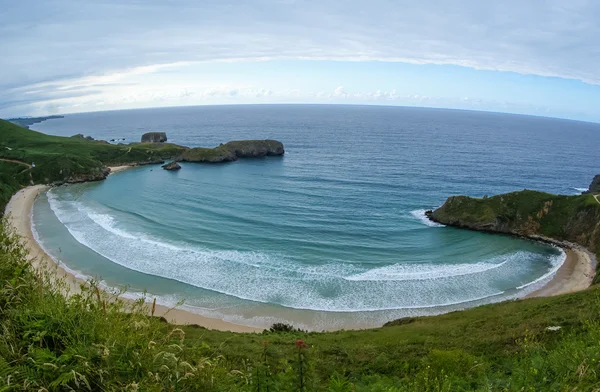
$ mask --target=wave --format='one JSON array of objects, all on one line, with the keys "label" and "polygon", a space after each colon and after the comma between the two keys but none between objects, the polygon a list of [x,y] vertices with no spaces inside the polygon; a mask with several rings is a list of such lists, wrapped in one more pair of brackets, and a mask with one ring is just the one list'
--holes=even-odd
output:
[{"label": "wave", "polygon": [[428,210],[422,209],[418,209],[420,210],[414,210],[410,212],[411,215],[425,225],[431,227],[445,227],[444,225],[431,221],[424,213]]},{"label": "wave", "polygon": [[452,306],[504,295],[506,290],[498,290],[497,282],[504,281],[509,274],[522,275],[539,255],[529,252],[516,252],[475,263],[438,265],[400,264],[373,267],[365,264],[355,265],[348,263],[305,265],[286,259],[285,255],[269,253],[231,250],[214,250],[172,242],[168,242],[145,233],[137,233],[121,225],[116,217],[80,202],[62,200],[52,192],[48,192],[49,207],[76,240],[108,260],[134,271],[180,282],[196,287],[258,303],[277,304],[288,308],[338,312],[349,312],[431,308]]},{"label": "wave", "polygon": [[579,193],[577,194],[580,194],[584,192],[587,192],[588,190],[588,188],[580,188],[574,187],[573,189]]},{"label": "wave", "polygon": [[517,286],[518,291],[546,280],[552,277],[564,263],[567,257],[563,249],[555,246],[555,248],[560,251],[560,255],[550,258],[550,262],[552,266],[547,273],[543,275],[535,280],[527,283],[523,285]]},{"label": "wave", "polygon": [[487,262],[442,265],[420,264],[395,264],[374,269],[352,276],[345,278],[348,280],[371,280],[376,281],[393,280],[397,281],[412,280],[429,280],[454,277],[482,273],[500,267],[511,261],[523,258],[526,252],[518,252],[505,256],[500,256],[505,260],[499,263]]}]

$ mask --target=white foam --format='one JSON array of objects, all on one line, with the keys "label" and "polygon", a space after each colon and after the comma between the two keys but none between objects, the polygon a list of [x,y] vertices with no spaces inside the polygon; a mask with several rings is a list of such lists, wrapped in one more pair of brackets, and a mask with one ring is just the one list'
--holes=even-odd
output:
[{"label": "white foam", "polygon": [[424,213],[428,210],[422,209],[418,209],[420,210],[414,210],[410,212],[411,215],[425,225],[431,227],[444,227],[444,225],[431,221]]},{"label": "white foam", "polygon": [[588,190],[588,188],[579,188],[575,187],[573,188],[576,192],[577,190],[577,194],[582,194],[583,192],[587,192]]},{"label": "white foam", "polygon": [[518,252],[504,257],[506,260],[499,263],[486,262],[459,264],[438,265],[426,264],[397,264],[373,269],[362,273],[344,278],[350,280],[364,280],[379,281],[392,280],[396,281],[415,280],[428,280],[461,276],[482,273],[503,266],[513,258],[520,258],[524,252]]},{"label": "white foam", "polygon": [[289,308],[341,312],[348,312],[430,308],[451,306],[500,297],[506,293],[493,282],[505,279],[507,273],[517,274],[526,272],[526,264],[538,256],[534,253],[519,252],[470,264],[438,265],[399,264],[371,269],[363,265],[358,267],[348,263],[340,263],[310,266],[293,264],[280,255],[230,250],[213,250],[186,244],[170,243],[143,233],[137,233],[121,228],[116,217],[77,202],[64,201],[49,193],[48,199],[51,209],[76,240],[109,260],[126,268],[146,274],[174,280],[201,288],[243,299],[263,303],[275,303]]},{"label": "white foam", "polygon": [[550,260],[551,264],[551,267],[547,273],[533,281],[517,287],[518,291],[525,288],[550,279],[560,268],[566,260],[567,256],[563,249],[556,247],[559,250],[561,254],[551,258]]}]

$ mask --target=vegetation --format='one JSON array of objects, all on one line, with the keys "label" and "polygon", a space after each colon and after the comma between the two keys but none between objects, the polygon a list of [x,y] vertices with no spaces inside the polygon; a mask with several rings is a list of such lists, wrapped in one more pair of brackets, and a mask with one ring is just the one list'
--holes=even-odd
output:
[{"label": "vegetation", "polygon": [[46,275],[36,272],[25,258],[25,251],[4,225],[0,225],[0,391],[68,391],[392,391],[590,391],[600,389],[600,347],[600,288],[553,298],[539,298],[495,304],[439,316],[400,320],[378,329],[324,333],[308,333],[280,326],[260,334],[240,334],[208,330],[194,326],[172,326],[150,316],[150,309],[141,302],[129,303],[98,289],[94,283],[82,287],[81,293],[64,297],[65,286]]},{"label": "vegetation", "polygon": [[431,219],[444,224],[479,230],[515,234],[528,236],[539,235],[559,240],[565,240],[578,243],[588,248],[594,252],[600,251],[600,205],[591,193],[578,196],[563,196],[534,191],[526,190],[481,199],[459,196],[449,198],[444,205],[430,214]]}]

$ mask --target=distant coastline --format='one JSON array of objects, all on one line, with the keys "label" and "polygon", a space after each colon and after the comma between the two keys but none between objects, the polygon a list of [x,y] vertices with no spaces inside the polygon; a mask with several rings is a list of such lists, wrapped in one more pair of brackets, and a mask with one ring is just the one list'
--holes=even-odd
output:
[{"label": "distant coastline", "polygon": [[52,116],[34,117],[25,117],[11,118],[6,120],[21,127],[29,129],[30,126],[34,124],[43,122],[48,120],[65,118],[63,115],[50,115]]}]

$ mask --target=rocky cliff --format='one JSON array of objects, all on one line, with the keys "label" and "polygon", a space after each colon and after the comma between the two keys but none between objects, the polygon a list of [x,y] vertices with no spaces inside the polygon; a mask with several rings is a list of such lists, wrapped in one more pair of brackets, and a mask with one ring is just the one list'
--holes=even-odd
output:
[{"label": "rocky cliff", "polygon": [[214,163],[229,162],[234,161],[240,158],[245,158],[271,156],[279,156],[284,154],[284,147],[281,142],[273,140],[248,140],[246,141],[234,141],[223,144],[215,148],[192,148],[185,151],[176,159],[180,161]]},{"label": "rocky cliff", "polygon": [[588,189],[585,193],[600,193],[600,173],[593,178],[593,179]]},{"label": "rocky cliff", "polygon": [[142,143],[160,143],[165,142],[167,141],[167,137],[165,132],[150,132],[142,135],[141,140]]},{"label": "rocky cliff", "polygon": [[281,142],[274,140],[246,140],[244,141],[232,141],[225,144],[224,147],[233,152],[237,158],[272,156],[279,156],[284,155],[285,150],[283,145]]},{"label": "rocky cliff", "polygon": [[600,205],[592,195],[570,196],[562,196],[539,192],[526,190],[482,199],[460,196],[450,197],[443,206],[434,211],[430,211],[426,214],[433,221],[446,225],[480,231],[503,233],[525,236],[543,236],[558,240],[564,240],[577,243],[594,252],[600,252]]}]

